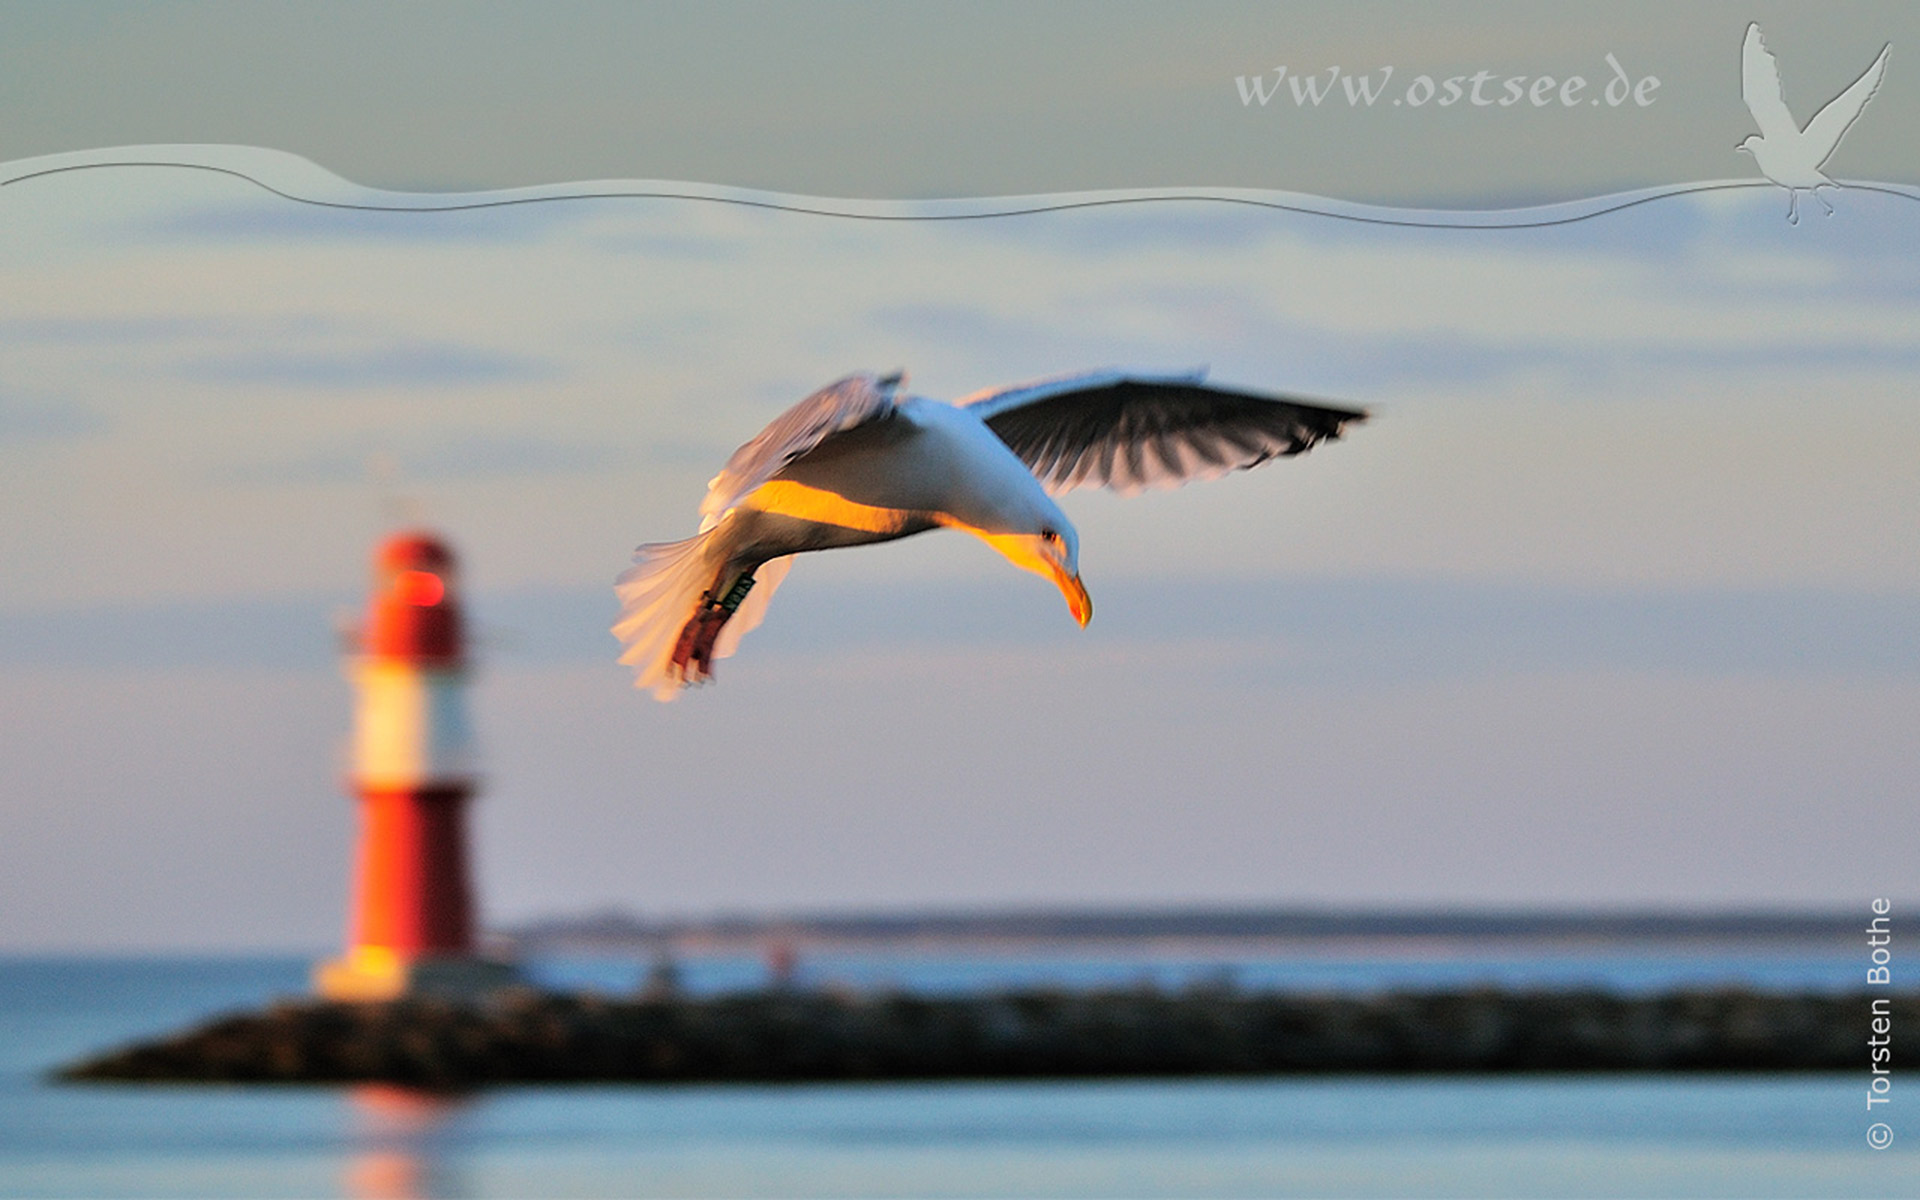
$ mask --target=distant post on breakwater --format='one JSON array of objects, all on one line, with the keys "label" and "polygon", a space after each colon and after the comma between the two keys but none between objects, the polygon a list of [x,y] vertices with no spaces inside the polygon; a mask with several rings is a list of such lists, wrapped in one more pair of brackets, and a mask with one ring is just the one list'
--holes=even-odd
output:
[{"label": "distant post on breakwater", "polygon": [[410,530],[390,537],[377,549],[373,590],[364,622],[353,636],[348,671],[356,693],[350,786],[359,803],[360,828],[346,953],[315,968],[315,989],[328,1000],[376,1001],[414,995],[475,996],[519,981],[510,964],[483,957],[477,950],[475,901],[465,825],[466,805],[477,787],[466,695],[468,663],[455,557],[441,537]]}]

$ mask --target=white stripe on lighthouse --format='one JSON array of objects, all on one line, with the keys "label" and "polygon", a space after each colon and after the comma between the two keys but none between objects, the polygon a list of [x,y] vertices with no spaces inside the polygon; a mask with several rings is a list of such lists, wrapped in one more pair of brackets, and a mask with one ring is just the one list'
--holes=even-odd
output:
[{"label": "white stripe on lighthouse", "polygon": [[462,670],[427,668],[392,660],[362,659],[351,668],[359,694],[354,731],[353,776],[356,783],[378,787],[408,787],[469,782],[473,771],[473,748],[466,708]]}]

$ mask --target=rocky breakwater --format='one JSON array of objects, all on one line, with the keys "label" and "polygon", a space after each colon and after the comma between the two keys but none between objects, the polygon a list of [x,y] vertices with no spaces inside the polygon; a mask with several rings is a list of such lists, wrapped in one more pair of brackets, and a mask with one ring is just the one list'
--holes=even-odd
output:
[{"label": "rocky breakwater", "polygon": [[[327,1083],[378,1081],[435,1089],[564,1082],[632,1083],[1286,1074],[1864,1070],[1870,1006],[1867,995],[1784,994],[1725,989],[1633,996],[1597,991],[1462,990],[1354,995],[1296,995],[1219,990],[1031,991],[960,997],[772,991],[704,997],[620,998],[519,989],[473,1005],[415,999],[381,1003],[283,1002],[261,1012],[223,1016],[177,1035],[126,1047],[65,1068],[57,1076],[76,1081]],[[1920,992],[1894,998],[1894,1024],[1920,1024]]]}]

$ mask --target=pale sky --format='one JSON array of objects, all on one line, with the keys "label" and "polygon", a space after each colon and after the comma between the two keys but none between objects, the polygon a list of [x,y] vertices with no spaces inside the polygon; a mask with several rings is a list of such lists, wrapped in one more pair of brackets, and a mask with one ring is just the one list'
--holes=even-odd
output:
[{"label": "pale sky", "polygon": [[[883,224],[671,200],[587,200],[454,214],[333,212],[293,204],[232,177],[156,169],[49,176],[0,189],[0,829],[0,949],[326,947],[340,936],[354,809],[339,785],[351,697],[334,654],[333,621],[359,604],[369,551],[402,506],[445,532],[463,555],[483,644],[475,697],[488,783],[475,808],[482,900],[495,921],[620,904],[650,914],[1048,902],[1784,906],[1914,895],[1920,691],[1920,201],[1851,187],[1794,227],[1773,188],[1673,198],[1548,230],[1404,229],[1188,201],[955,223]],[[1171,494],[1067,497],[1097,618],[1079,631],[1054,592],[958,534],[804,558],[716,685],[660,706],[614,662],[612,581],[636,543],[689,535],[706,478],[787,403],[852,370],[904,368],[928,396],[1110,364],[1210,369],[1217,381],[1368,406],[1375,420],[1305,457]]]},{"label": "pale sky", "polygon": [[[975,0],[903,4],[880,0],[655,0],[408,0],[168,0],[0,0],[0,161],[107,146],[183,142],[258,145],[304,155],[363,185],[434,191],[624,178],[685,180],[836,196],[919,198],[1178,185],[1279,188],[1381,203],[1467,207],[1583,197],[1617,189],[1751,174],[1733,147],[1748,130],[1739,91],[1741,38],[1749,20],[1763,24],[1791,108],[1803,122],[1893,43],[1892,69],[1834,163],[1841,177],[1920,183],[1920,73],[1902,70],[1904,47],[1920,44],[1920,9],[1901,0],[1624,0],[1582,5],[1523,0]],[[1633,82],[1657,78],[1651,105],[1454,105],[1244,104],[1235,82],[1286,67],[1291,78],[1392,74],[1392,95],[1423,74],[1436,81],[1487,71],[1498,97],[1507,78],[1586,79],[1591,100],[1614,78],[1608,55]]]}]

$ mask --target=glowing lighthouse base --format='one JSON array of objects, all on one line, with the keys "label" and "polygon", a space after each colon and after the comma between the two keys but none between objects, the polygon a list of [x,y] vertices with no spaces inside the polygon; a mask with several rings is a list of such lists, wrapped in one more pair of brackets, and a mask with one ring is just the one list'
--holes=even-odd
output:
[{"label": "glowing lighthouse base", "polygon": [[406,957],[382,947],[358,946],[341,958],[317,964],[312,979],[318,995],[331,1000],[361,1002],[390,1000],[404,997],[425,996],[449,999],[474,999],[524,982],[518,971],[508,962],[469,956],[433,955]]}]

